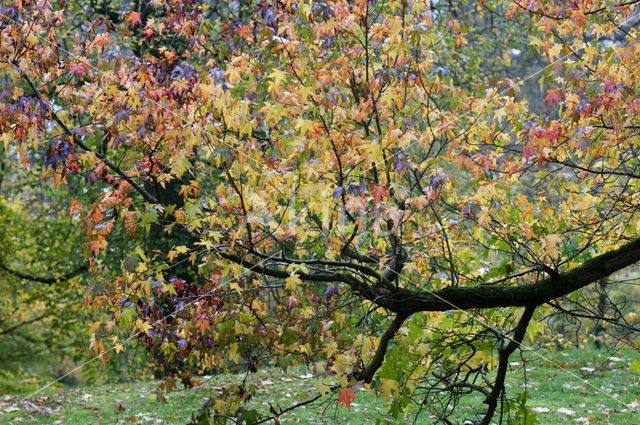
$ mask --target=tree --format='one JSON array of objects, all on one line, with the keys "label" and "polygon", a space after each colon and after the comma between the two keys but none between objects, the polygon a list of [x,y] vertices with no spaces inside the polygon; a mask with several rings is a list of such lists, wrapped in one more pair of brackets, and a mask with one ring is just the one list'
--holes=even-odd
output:
[{"label": "tree", "polygon": [[[348,406],[355,385],[372,385],[391,397],[394,416],[412,402],[449,424],[458,414],[450,408],[466,393],[481,393],[486,403],[470,421],[488,425],[497,412],[508,415],[504,382],[510,355],[545,329],[534,320],[582,296],[584,289],[640,260],[638,229],[638,56],[637,1],[524,2],[470,1],[457,4],[397,1],[262,1],[255,4],[247,20],[208,21],[210,4],[189,0],[161,0],[144,16],[139,5],[105,22],[81,22],[74,38],[65,17],[79,14],[43,1],[14,2],[2,8],[2,69],[16,85],[0,97],[2,141],[26,163],[40,158],[55,168],[54,186],[81,177],[96,184],[97,201],[71,204],[87,230],[93,259],[109,253],[111,235],[119,229],[129,232],[131,251],[122,253],[121,276],[102,283],[96,306],[105,310],[105,320],[93,324],[92,348],[103,357],[124,347],[118,342],[108,348],[105,337],[114,328],[129,329],[164,363],[167,389],[180,377],[188,387],[191,374],[212,369],[253,371],[262,366],[310,365],[333,376],[335,386],[318,385],[319,398],[333,392]],[[540,77],[548,110],[537,114],[518,93],[518,83],[503,74],[515,53],[489,56],[504,39],[503,48],[528,48],[547,64]],[[238,383],[211,407],[216,415],[260,424],[284,411],[249,412],[241,407],[249,390]],[[161,230],[175,246],[142,242]],[[139,34],[155,47],[140,50]],[[621,324],[636,332],[635,324],[620,315]],[[178,193],[164,197],[162,190],[178,185]]]},{"label": "tree", "polygon": [[[83,245],[83,231],[71,223],[68,208],[69,198],[59,191],[55,194],[49,186],[41,184],[39,170],[10,166],[17,158],[0,147],[0,253],[0,356],[1,362],[0,375],[5,381],[15,383],[19,374],[29,375],[29,367],[25,368],[20,366],[33,365],[43,358],[44,372],[56,373],[63,360],[85,355],[86,342],[82,330],[88,316],[81,306],[88,286],[81,283],[89,268],[84,257],[72,258]],[[5,390],[12,389],[10,383]]]}]

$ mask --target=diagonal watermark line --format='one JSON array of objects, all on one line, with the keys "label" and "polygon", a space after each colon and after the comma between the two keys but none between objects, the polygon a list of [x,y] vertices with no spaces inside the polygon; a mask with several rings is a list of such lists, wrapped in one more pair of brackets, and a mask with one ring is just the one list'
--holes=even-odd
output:
[{"label": "diagonal watermark line", "polygon": [[[143,99],[151,103],[161,109],[167,112],[173,116],[181,119],[186,124],[193,124],[188,118],[174,111],[162,104],[148,97],[139,90],[135,91]],[[87,58],[79,54],[74,56],[74,54],[61,46],[57,45],[57,49],[69,55],[69,57],[65,60],[80,60],[86,64],[100,76],[105,76],[105,72],[92,65]],[[236,147],[218,138],[218,141],[242,155],[260,166],[267,167],[267,164],[250,156]],[[36,33],[31,29],[28,30],[28,35],[33,35],[52,46],[53,42]],[[0,17],[8,20],[20,26],[20,22],[0,12]],[[201,131],[207,135],[215,139],[218,137],[202,127]],[[104,89],[100,88],[104,94],[105,93]],[[99,96],[96,93],[94,97]],[[10,62],[7,57],[7,62]]]},{"label": "diagonal watermark line", "polygon": [[[16,403],[11,406],[13,406],[24,401],[67,376],[94,361],[110,351],[128,342],[141,333],[139,332],[131,336],[126,340],[95,357],[72,371],[66,374]],[[460,309],[450,302],[431,291],[423,289],[426,292],[440,299],[454,308],[463,312],[484,326],[501,334],[501,332],[472,315],[466,311]],[[563,56],[539,70],[533,73],[516,83],[515,86],[520,85],[544,71],[550,67],[570,56],[571,53]],[[426,138],[425,136],[411,143],[411,144],[392,154],[386,161],[380,161],[365,170],[365,172],[383,163],[405,151]],[[581,381],[584,379],[565,369],[521,343],[518,343],[521,347],[533,352],[536,355],[563,370]],[[178,117],[187,122],[189,121],[182,116],[161,105],[138,92],[140,96],[173,115]],[[470,110],[441,125],[439,129],[436,125],[435,131],[450,125],[456,122],[460,119],[470,114],[474,110]],[[486,106],[498,97],[508,92],[512,87],[497,93],[489,99],[480,102],[479,107]],[[249,159],[262,165],[267,165],[249,156],[235,147],[222,141],[222,143],[238,152]],[[635,411],[636,409],[615,398],[584,380],[584,382],[606,395]],[[5,15],[0,12],[0,16],[12,21],[17,24],[20,23]],[[279,254],[275,254],[254,266],[260,265],[273,258]],[[169,317],[174,316],[175,312],[153,323],[155,324]],[[418,286],[420,284],[404,276],[400,276]],[[105,73],[89,64],[90,67],[102,75]],[[48,40],[33,32],[30,32],[48,43]],[[596,42],[603,38],[604,34],[590,42],[591,43]],[[187,305],[197,301],[210,293],[201,296]],[[616,29],[627,22],[627,19],[615,27]],[[216,137],[206,130],[202,129],[205,134]],[[59,46],[59,49],[71,55],[72,54]],[[233,280],[240,277],[247,272],[244,272],[240,275],[236,276]],[[373,260],[375,260],[366,254],[360,254]],[[509,337],[505,335],[505,337],[517,343]]]},{"label": "diagonal watermark line", "polygon": [[[102,351],[101,353],[86,361],[72,370],[45,385],[4,409],[0,414],[7,413],[10,408],[14,407],[31,398],[39,393],[70,375],[101,358],[112,351],[123,347],[135,338],[143,333],[143,331],[135,332],[126,339],[110,348]],[[182,311],[187,307],[214,293],[216,288],[215,288],[199,296],[173,312],[151,323],[152,326],[156,325],[169,318],[175,316],[178,312]],[[224,282],[229,283],[239,279],[251,273],[253,269],[258,267],[279,255],[279,252],[246,269],[246,270],[229,280]]]},{"label": "diagonal watermark line", "polygon": [[[515,87],[519,86],[560,62],[575,54],[570,52],[520,80],[510,87],[496,93],[491,97],[482,101],[474,107],[479,108],[487,106],[497,98],[509,92]],[[426,134],[398,151],[391,154],[387,159],[376,162],[361,173],[363,173],[377,167],[379,165],[386,164],[388,161],[426,139],[430,134]],[[472,113],[474,109],[469,109],[468,111],[458,115],[453,119],[442,124],[436,126],[430,130],[435,135],[436,131],[446,128],[460,120],[462,118]],[[630,21],[633,16],[630,14],[625,20],[615,26],[611,31],[612,32],[618,29],[623,25]],[[599,41],[604,38],[605,34],[603,34],[598,37],[586,43],[585,46]],[[474,118],[476,119],[480,117],[480,114]],[[458,137],[457,135],[454,139]]]},{"label": "diagonal watermark line", "polygon": [[[592,384],[586,379],[564,368],[549,358],[539,353],[532,348],[522,343],[516,341],[493,326],[483,321],[467,311],[457,306],[453,303],[434,292],[426,289],[421,290],[435,297],[452,307],[452,309],[459,311],[488,329],[519,345],[521,349],[531,352],[538,357],[547,362],[594,389],[599,393],[603,394],[635,412],[640,413],[639,409],[628,404],[606,392]],[[399,275],[397,276],[421,288],[419,283],[411,279],[405,275]],[[342,246],[321,230],[320,231],[326,238],[337,246]],[[371,260],[376,261],[376,259],[365,253],[358,253],[362,256]],[[394,270],[385,265],[382,269],[395,272]]]},{"label": "diagonal watermark line", "polygon": [[[0,415],[7,413],[9,409],[29,399],[68,376],[94,362],[110,352],[119,348],[123,347],[144,331],[138,331],[133,334],[123,341],[106,350],[86,361],[72,370],[45,385],[21,399],[15,402],[0,412]],[[156,325],[169,318],[175,316],[178,312],[182,311],[187,307],[213,294],[216,288],[200,295],[177,310],[151,323],[152,326]],[[226,281],[227,284],[243,277],[250,273],[255,269],[275,258],[279,257],[280,253],[279,251],[272,255],[255,264],[238,275]],[[309,207],[305,207],[299,213],[305,212]],[[212,251],[208,249],[201,252]],[[177,264],[172,264],[171,267],[175,266]],[[165,268],[159,271],[167,270]],[[153,273],[159,272],[154,270]]]},{"label": "diagonal watermark line", "polygon": [[[424,291],[448,304],[453,308],[461,312],[488,329],[489,329],[501,335],[505,338],[519,345],[521,349],[523,349],[532,353],[539,358],[546,361],[555,367],[563,371],[567,374],[584,383],[599,393],[603,394],[635,412],[640,413],[639,409],[630,405],[592,384],[586,379],[574,373],[558,364],[549,358],[539,353],[533,348],[520,342],[516,341],[496,328],[483,321],[467,311],[460,308],[454,304],[430,290],[423,289]],[[403,275],[402,278],[418,286],[418,283]]]}]

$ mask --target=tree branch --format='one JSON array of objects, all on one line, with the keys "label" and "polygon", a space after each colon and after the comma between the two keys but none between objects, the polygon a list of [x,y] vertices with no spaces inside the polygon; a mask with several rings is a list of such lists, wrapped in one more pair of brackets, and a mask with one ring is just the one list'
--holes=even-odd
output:
[{"label": "tree branch", "polygon": [[87,264],[81,266],[75,270],[66,274],[60,276],[48,277],[36,276],[25,273],[15,270],[11,269],[4,264],[0,263],[0,269],[19,278],[36,282],[47,284],[52,284],[57,282],[64,281],[71,279],[90,269]]},{"label": "tree branch", "polygon": [[499,361],[497,373],[493,388],[485,400],[488,406],[485,415],[476,425],[488,425],[493,417],[500,397],[503,392],[509,357],[520,345],[524,337],[528,325],[537,306],[526,307],[515,329],[514,335],[506,345],[499,349]]},{"label": "tree branch", "polygon": [[380,338],[380,340],[374,356],[365,369],[364,369],[355,375],[356,380],[361,380],[366,383],[370,383],[377,370],[381,367],[390,341],[391,341],[403,323],[409,316],[403,314],[399,314],[394,319],[389,327]]},{"label": "tree branch", "polygon": [[478,308],[509,307],[523,307],[541,304],[568,294],[589,285],[626,267],[640,261],[640,239],[635,239],[619,248],[600,255],[587,261],[574,269],[556,275],[532,284],[500,287],[480,284],[472,287],[449,287],[427,293],[400,289],[375,301],[379,305],[397,313],[411,314],[422,311],[468,310]]},{"label": "tree branch", "polygon": [[[47,108],[52,118],[60,127],[66,135],[73,139],[73,141],[85,151],[92,152],[108,167],[131,185],[137,192],[141,194],[146,201],[152,203],[158,203],[157,199],[136,182],[127,174],[109,160],[108,160],[104,154],[99,151],[94,151],[81,141],[67,126],[60,118],[53,109],[47,106]],[[43,101],[44,100],[40,92],[30,79],[18,66],[14,64],[15,68],[30,87],[37,98]]]},{"label": "tree branch", "polygon": [[21,322],[13,326],[6,329],[0,330],[0,335],[4,335],[9,333],[21,327],[41,320],[49,316],[49,314],[44,314],[34,318]]}]

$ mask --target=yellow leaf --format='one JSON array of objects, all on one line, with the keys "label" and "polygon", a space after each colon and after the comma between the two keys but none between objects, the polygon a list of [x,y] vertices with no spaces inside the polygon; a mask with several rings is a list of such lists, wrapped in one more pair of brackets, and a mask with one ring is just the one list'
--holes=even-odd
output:
[{"label": "yellow leaf", "polygon": [[352,362],[350,356],[346,354],[340,354],[335,357],[334,364],[334,371],[339,375],[343,374],[345,370],[346,370],[351,366]]},{"label": "yellow leaf", "polygon": [[229,346],[228,352],[231,358],[236,362],[240,361],[239,360],[238,351],[238,344],[236,343],[234,343]]},{"label": "yellow leaf", "polygon": [[123,349],[123,344],[118,342],[118,338],[119,337],[115,336],[111,338],[111,339],[114,345],[113,348],[116,353],[120,353]]},{"label": "yellow leaf", "polygon": [[272,92],[276,91],[280,86],[282,82],[286,80],[286,73],[279,69],[275,69],[269,76],[272,80],[272,84],[270,84],[269,91]]},{"label": "yellow leaf", "polygon": [[303,134],[307,135],[315,131],[315,123],[313,120],[309,120],[302,118],[297,118],[296,121],[295,128],[300,131],[301,134]]},{"label": "yellow leaf", "polygon": [[380,380],[383,393],[387,400],[389,396],[392,391],[396,393],[399,389],[399,384],[397,381],[390,379],[381,378]]},{"label": "yellow leaf", "polygon": [[338,348],[338,346],[336,342],[335,341],[331,341],[331,342],[325,345],[324,350],[327,355],[327,357],[330,357],[337,352]]},{"label": "yellow leaf", "polygon": [[227,404],[225,400],[226,399],[219,398],[215,401],[214,406],[214,411],[220,414],[222,414],[227,408]]},{"label": "yellow leaf", "polygon": [[298,284],[302,284],[302,282],[298,276],[294,273],[293,273],[286,279],[285,284],[285,288],[289,290],[294,291],[296,290]]},{"label": "yellow leaf", "polygon": [[543,237],[542,246],[545,255],[547,255],[552,259],[556,259],[560,256],[559,245],[561,241],[561,237],[556,234],[550,234]]},{"label": "yellow leaf", "polygon": [[236,291],[239,293],[241,293],[241,289],[237,280],[233,280],[233,281],[228,282],[229,286],[231,289]]},{"label": "yellow leaf", "polygon": [[416,353],[420,354],[422,356],[426,355],[426,353],[430,351],[430,347],[428,344],[424,343],[420,343],[415,349]]},{"label": "yellow leaf", "polygon": [[417,263],[411,262],[406,262],[403,269],[407,274],[413,273],[418,273],[421,271],[420,270],[416,264]]},{"label": "yellow leaf", "polygon": [[324,397],[326,394],[331,392],[331,388],[327,385],[320,381],[319,380],[316,384],[316,388],[320,394]]},{"label": "yellow leaf", "polygon": [[9,146],[9,143],[12,141],[11,134],[7,132],[6,132],[1,135],[0,134],[0,139],[2,142],[4,146],[5,150],[7,150]]},{"label": "yellow leaf", "polygon": [[148,332],[150,328],[151,330],[151,325],[147,322],[140,319],[137,319],[136,322],[136,328],[148,335],[149,334]]},{"label": "yellow leaf", "polygon": [[297,271],[299,271],[303,273],[309,273],[309,271],[308,267],[304,264],[297,264],[293,263],[289,265],[288,265],[286,269],[289,273]]}]

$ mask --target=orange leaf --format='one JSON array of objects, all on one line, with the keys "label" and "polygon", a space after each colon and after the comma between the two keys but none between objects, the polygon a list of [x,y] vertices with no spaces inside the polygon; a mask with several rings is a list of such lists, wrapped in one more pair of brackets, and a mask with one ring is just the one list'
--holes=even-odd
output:
[{"label": "orange leaf", "polygon": [[356,398],[356,397],[352,391],[353,387],[348,387],[350,388],[343,389],[338,391],[339,396],[338,399],[338,406],[342,403],[347,407],[350,412],[350,410],[351,400]]},{"label": "orange leaf", "polygon": [[125,21],[128,22],[132,29],[137,24],[141,22],[141,13],[139,12],[135,12],[132,11],[128,12],[125,18]]},{"label": "orange leaf", "polygon": [[71,200],[70,211],[70,216],[73,217],[73,216],[76,212],[82,208],[82,207],[77,199],[73,199]]}]

